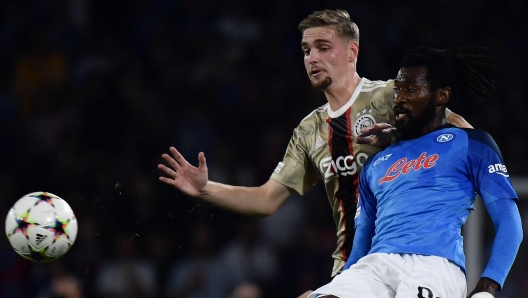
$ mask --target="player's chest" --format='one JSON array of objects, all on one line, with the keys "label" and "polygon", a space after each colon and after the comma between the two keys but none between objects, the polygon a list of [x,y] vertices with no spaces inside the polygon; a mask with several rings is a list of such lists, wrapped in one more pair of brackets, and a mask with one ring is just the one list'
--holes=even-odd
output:
[{"label": "player's chest", "polygon": [[325,181],[332,178],[342,176],[350,176],[359,173],[365,162],[370,155],[379,151],[379,148],[371,146],[356,143],[355,139],[359,131],[360,126],[369,126],[375,123],[376,119],[370,115],[361,119],[356,119],[358,132],[354,131],[353,119],[344,117],[321,122],[318,127],[314,136],[310,143],[309,150],[310,159],[317,167],[321,175]]},{"label": "player's chest", "polygon": [[418,140],[401,142],[395,146],[392,146],[375,156],[368,170],[369,182],[373,188],[392,188],[401,184],[413,182],[421,184],[456,176],[465,175],[467,162],[463,145],[455,141],[455,134],[441,132]]}]

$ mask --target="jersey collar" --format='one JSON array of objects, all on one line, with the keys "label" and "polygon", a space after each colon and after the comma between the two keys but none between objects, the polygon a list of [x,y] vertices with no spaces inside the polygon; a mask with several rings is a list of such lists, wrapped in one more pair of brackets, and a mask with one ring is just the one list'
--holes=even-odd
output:
[{"label": "jersey collar", "polygon": [[329,104],[327,107],[327,112],[330,118],[337,118],[343,114],[346,110],[350,108],[357,98],[359,94],[361,91],[363,84],[368,80],[365,78],[361,78],[360,82],[359,82],[354,91],[351,97],[345,105],[344,105],[336,111],[332,111]]}]

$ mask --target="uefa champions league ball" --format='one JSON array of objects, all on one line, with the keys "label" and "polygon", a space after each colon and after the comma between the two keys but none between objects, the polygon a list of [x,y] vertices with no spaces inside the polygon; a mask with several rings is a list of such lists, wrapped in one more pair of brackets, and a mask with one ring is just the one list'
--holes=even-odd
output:
[{"label": "uefa champions league ball", "polygon": [[6,234],[13,249],[24,258],[34,262],[47,262],[55,260],[64,255],[71,247],[75,241],[78,229],[77,221],[75,215],[67,202],[55,195],[47,192],[34,192],[24,196],[18,200],[8,212],[5,224]]}]

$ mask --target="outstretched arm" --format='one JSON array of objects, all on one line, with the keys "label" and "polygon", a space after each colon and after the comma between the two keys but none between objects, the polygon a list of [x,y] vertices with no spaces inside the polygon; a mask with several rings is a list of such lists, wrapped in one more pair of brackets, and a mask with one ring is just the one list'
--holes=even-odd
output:
[{"label": "outstretched arm", "polygon": [[469,297],[480,292],[487,292],[495,296],[496,291],[502,288],[507,275],[514,261],[523,236],[522,231],[520,215],[515,200],[503,199],[492,202],[486,206],[495,228],[496,232],[492,247],[490,259],[481,277],[474,290],[467,296]]},{"label": "outstretched arm", "polygon": [[186,195],[195,198],[199,198],[218,206],[226,210],[253,216],[263,217],[274,213],[290,194],[290,189],[283,185],[271,179],[267,181],[264,185],[257,187],[247,187],[227,185],[208,180],[208,171],[205,157],[203,152],[200,152],[198,156],[199,166],[195,167],[188,163],[182,155],[172,146],[170,149],[172,156],[168,154],[163,154],[162,157],[168,165],[159,164],[158,168],[165,173],[168,177],[160,176],[159,180],[174,187]]}]

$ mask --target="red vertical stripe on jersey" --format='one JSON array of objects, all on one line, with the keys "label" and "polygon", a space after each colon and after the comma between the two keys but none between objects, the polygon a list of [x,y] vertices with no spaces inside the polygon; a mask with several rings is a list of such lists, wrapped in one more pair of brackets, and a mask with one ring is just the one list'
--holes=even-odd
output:
[{"label": "red vertical stripe on jersey", "polygon": [[[347,136],[349,151],[352,156],[354,156],[354,151],[353,147],[352,134],[353,129],[352,127],[351,118],[352,108],[351,108],[346,111],[347,124]],[[357,205],[358,201],[359,191],[358,187],[359,179],[359,171],[355,171],[357,172],[352,176],[353,180],[353,183],[355,191],[355,199],[354,201]]]},{"label": "red vertical stripe on jersey", "polygon": [[[347,259],[350,253],[352,245],[354,230],[354,216],[357,203],[358,185],[358,172],[351,175],[349,173],[353,168],[357,168],[358,166],[354,158],[351,162],[356,164],[339,164],[339,161],[351,161],[348,159],[344,159],[348,156],[354,156],[352,133],[353,126],[351,122],[351,109],[348,109],[344,114],[336,118],[328,118],[327,123],[329,124],[328,137],[328,141],[333,164],[335,163],[336,169],[332,168],[337,177],[337,190],[334,196],[339,202],[339,207],[341,210],[343,234],[338,236],[342,239],[342,245],[338,248],[341,252],[343,262]],[[340,170],[340,166],[345,168]]]}]

